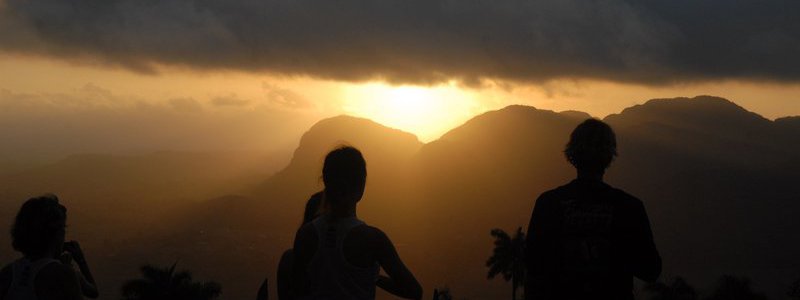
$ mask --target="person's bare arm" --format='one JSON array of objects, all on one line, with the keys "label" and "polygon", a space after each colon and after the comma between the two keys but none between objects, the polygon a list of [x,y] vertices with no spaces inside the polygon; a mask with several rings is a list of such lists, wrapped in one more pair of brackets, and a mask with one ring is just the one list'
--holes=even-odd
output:
[{"label": "person's bare arm", "polygon": [[378,243],[377,256],[379,264],[384,270],[388,276],[379,276],[376,285],[390,293],[403,298],[412,299],[421,299],[423,291],[419,283],[411,272],[405,265],[400,258],[391,240],[381,231],[376,228],[375,232]]},{"label": "person's bare arm", "polygon": [[295,237],[293,249],[294,257],[291,270],[291,296],[294,298],[308,294],[309,290],[309,280],[307,272],[307,267],[315,252],[317,247],[317,234],[312,224],[306,224],[299,229]]},{"label": "person's bare arm", "polygon": [[83,295],[88,298],[95,299],[99,297],[99,292],[97,286],[79,243],[76,241],[71,241],[64,244],[64,250],[68,252],[72,256],[80,271],[80,276],[78,276]]}]

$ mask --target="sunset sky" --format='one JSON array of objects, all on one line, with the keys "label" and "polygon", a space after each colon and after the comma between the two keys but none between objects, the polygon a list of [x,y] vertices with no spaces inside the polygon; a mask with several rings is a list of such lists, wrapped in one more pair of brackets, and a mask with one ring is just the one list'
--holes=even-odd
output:
[{"label": "sunset sky", "polygon": [[[69,210],[68,239],[82,242],[105,299],[118,299],[123,285],[143,264],[191,271],[196,282],[217,281],[225,288],[220,300],[252,297],[263,283],[274,287],[279,260],[292,246],[308,196],[326,189],[322,171],[327,152],[346,144],[362,150],[370,172],[357,215],[390,237],[404,261],[422,283],[427,300],[435,289],[450,288],[457,299],[508,299],[516,285],[498,278],[487,280],[487,259],[499,249],[514,250],[507,265],[517,279],[520,247],[505,247],[495,229],[526,231],[535,205],[537,195],[559,195],[563,190],[542,194],[575,178],[575,169],[564,157],[564,146],[585,114],[549,112],[580,111],[604,120],[615,130],[620,152],[603,179],[619,189],[608,193],[641,216],[644,207],[656,244],[662,254],[664,283],[691,284],[704,300],[733,287],[766,292],[772,300],[785,296],[790,285],[800,286],[799,194],[800,129],[800,0],[0,0],[0,217],[8,226],[25,199],[45,193],[55,193]],[[586,211],[570,197],[577,218],[617,223],[628,218]],[[18,258],[6,234],[1,234],[0,262]],[[617,247],[601,239],[597,254],[592,244],[582,243],[602,262],[602,249]],[[636,297],[671,289],[648,288],[636,281]],[[650,234],[650,227],[634,230]]]},{"label": "sunset sky", "polygon": [[800,20],[791,15],[800,9],[798,1],[525,1],[387,0],[365,1],[228,1],[182,0],[178,1],[0,0],[0,122],[5,124],[0,137],[15,141],[3,154],[43,152],[43,145],[69,152],[114,152],[159,150],[280,149],[294,146],[302,132],[319,119],[342,114],[364,117],[415,134],[426,143],[480,113],[513,104],[523,104],[556,111],[581,110],[600,118],[653,98],[705,95],[722,96],[769,119],[800,114]]}]

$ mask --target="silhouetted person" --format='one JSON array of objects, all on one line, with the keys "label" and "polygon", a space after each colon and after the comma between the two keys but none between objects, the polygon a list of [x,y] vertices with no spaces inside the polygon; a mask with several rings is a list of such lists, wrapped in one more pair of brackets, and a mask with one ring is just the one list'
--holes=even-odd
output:
[{"label": "silhouetted person", "polygon": [[[278,299],[281,300],[294,299],[290,294],[292,274],[291,273],[294,260],[294,253],[293,249],[287,249],[282,255],[278,267],[277,275],[278,295]],[[317,192],[310,197],[305,206],[304,215],[301,226],[309,223],[315,219],[320,213],[321,203],[322,205],[323,192]]]},{"label": "silhouetted person", "polygon": [[[0,270],[0,300],[24,300],[81,299],[85,296],[91,298],[98,298],[97,288],[79,244],[75,241],[65,242],[66,216],[66,208],[59,203],[56,195],[47,195],[26,200],[17,215],[11,231],[13,248],[24,256]],[[72,266],[72,261],[76,262],[80,271],[76,272]]]},{"label": "silhouetted person", "polygon": [[[293,294],[300,299],[375,299],[376,285],[392,294],[408,299],[420,299],[422,295],[422,288],[400,258],[392,242],[381,230],[367,225],[357,218],[356,211],[357,204],[363,196],[367,176],[365,159],[357,149],[350,147],[341,147],[330,152],[325,158],[323,172],[325,212],[313,221],[304,225],[299,229],[295,238],[292,289]],[[381,267],[389,277],[379,275]]]},{"label": "silhouetted person", "polygon": [[577,178],[566,185],[543,193],[536,202],[530,222],[526,244],[527,277],[525,291],[526,299],[633,299],[632,286],[634,276],[649,282],[655,281],[661,272],[661,259],[654,244],[649,222],[642,202],[636,198],[603,182],[603,175],[617,153],[615,134],[607,124],[595,119],[587,119],[573,131],[564,152],[568,161],[577,169]]}]

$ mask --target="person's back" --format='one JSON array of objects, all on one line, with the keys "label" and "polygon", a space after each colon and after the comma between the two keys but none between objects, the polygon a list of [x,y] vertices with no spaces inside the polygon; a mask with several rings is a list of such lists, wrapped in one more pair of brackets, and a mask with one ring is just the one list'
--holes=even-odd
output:
[{"label": "person's back", "polygon": [[660,272],[660,259],[653,243],[648,220],[641,201],[600,181],[577,179],[566,185],[544,193],[537,201],[532,223],[529,228],[529,244],[527,256],[535,266],[531,266],[530,276],[536,281],[529,292],[542,295],[544,299],[632,299],[632,275],[652,282]]},{"label": "person's back", "polygon": [[318,239],[315,253],[308,265],[309,280],[312,292],[311,298],[316,299],[375,299],[375,283],[378,278],[380,268],[374,252],[369,246],[376,243],[370,235],[369,229],[364,222],[354,217],[335,220],[326,214],[311,222],[317,237],[323,237]]},{"label": "person's back", "polygon": [[[304,225],[297,232],[294,243],[294,253],[292,273],[292,296],[301,299],[350,299],[354,300],[375,299],[376,286],[402,298],[421,299],[422,290],[419,284],[400,258],[390,239],[379,229],[367,225],[356,217],[356,206],[363,196],[366,180],[366,164],[360,152],[353,147],[342,147],[331,152],[326,156],[323,168],[324,194],[326,212],[312,222]],[[389,277],[379,275],[381,267]]]},{"label": "person's back", "polygon": [[596,120],[590,120],[579,126],[573,134],[566,151],[567,157],[578,170],[578,178],[568,184],[544,193],[537,199],[529,227],[526,242],[526,256],[528,271],[525,294],[527,299],[633,299],[632,288],[634,276],[646,281],[654,281],[661,272],[661,260],[654,244],[649,222],[642,202],[636,198],[603,182],[602,175],[616,153],[615,139],[610,127]]},{"label": "person's back", "polygon": [[7,283],[4,294],[0,298],[4,300],[36,300],[59,299],[82,299],[79,297],[74,297],[80,294],[80,287],[78,283],[78,279],[73,270],[63,264],[58,260],[50,258],[41,258],[32,261],[26,258],[21,258],[5,267],[0,278]]}]

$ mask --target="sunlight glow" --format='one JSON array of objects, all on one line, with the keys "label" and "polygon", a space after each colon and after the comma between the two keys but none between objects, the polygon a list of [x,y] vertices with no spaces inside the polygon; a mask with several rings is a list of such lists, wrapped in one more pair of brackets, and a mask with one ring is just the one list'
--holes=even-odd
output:
[{"label": "sunlight glow", "polygon": [[436,139],[448,130],[456,127],[484,110],[474,93],[458,88],[455,84],[451,84],[428,87],[412,86],[394,86],[378,83],[348,86],[343,107],[345,113],[352,115],[371,119],[386,126],[409,132],[417,135],[421,141],[426,142]]}]

